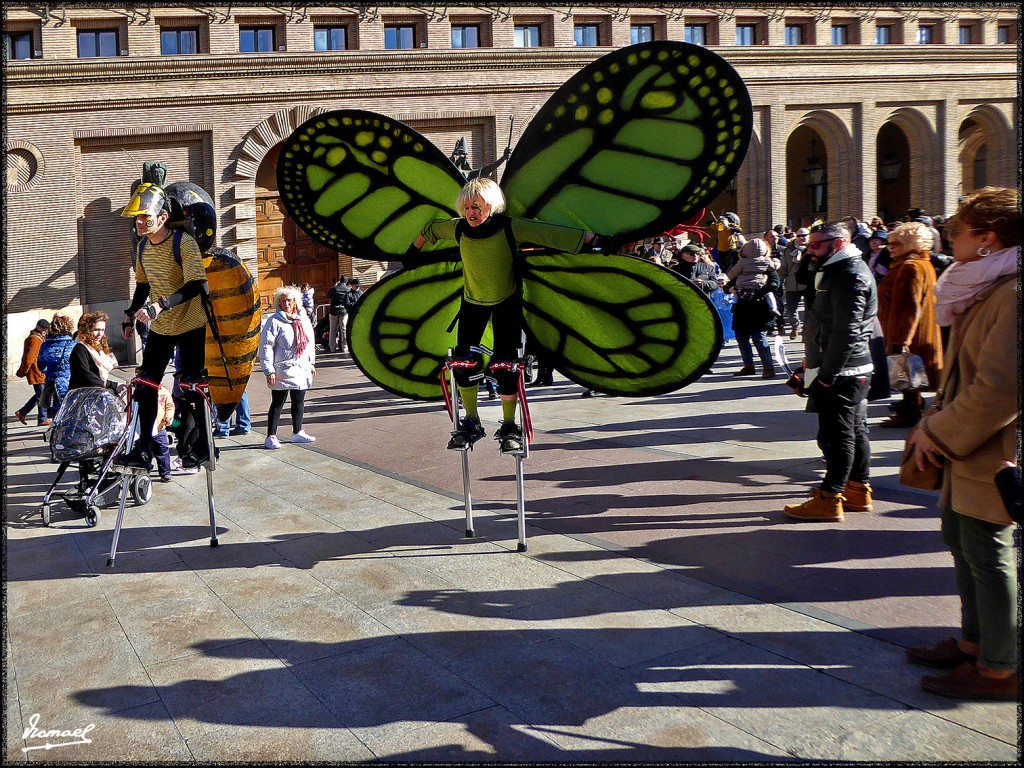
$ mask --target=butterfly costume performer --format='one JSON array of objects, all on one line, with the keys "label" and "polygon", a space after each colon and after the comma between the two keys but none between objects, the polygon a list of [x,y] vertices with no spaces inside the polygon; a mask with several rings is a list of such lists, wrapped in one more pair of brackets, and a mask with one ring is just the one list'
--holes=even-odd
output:
[{"label": "butterfly costume performer", "polygon": [[[368,259],[404,262],[407,268],[387,277],[368,291],[349,318],[350,352],[364,374],[388,392],[418,400],[439,400],[444,396],[440,374],[450,348],[480,364],[470,375],[483,372],[491,349],[507,359],[522,327],[531,345],[565,377],[593,391],[620,396],[646,396],[673,391],[701,377],[718,357],[723,332],[716,308],[700,289],[674,272],[641,259],[613,254],[619,245],[661,232],[696,215],[727,186],[743,161],[752,131],[752,107],[745,85],[727,61],[707,49],[682,42],[658,41],[617,49],[586,66],[557,90],[532,120],[509,159],[498,193],[467,185],[463,174],[439,149],[410,127],[380,114],[355,110],[330,111],[307,120],[285,141],[278,163],[278,184],[287,212],[311,237],[330,247]],[[513,384],[495,371],[504,400],[512,399]],[[477,222],[481,205],[491,209]],[[595,252],[595,232],[604,253]],[[459,378],[460,392],[471,379]]]}]

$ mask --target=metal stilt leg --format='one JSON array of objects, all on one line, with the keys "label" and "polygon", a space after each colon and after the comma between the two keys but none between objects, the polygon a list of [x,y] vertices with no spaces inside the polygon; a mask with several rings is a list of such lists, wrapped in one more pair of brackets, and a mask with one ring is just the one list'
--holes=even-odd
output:
[{"label": "metal stilt leg", "polygon": [[212,413],[213,406],[209,399],[207,382],[203,381],[197,384],[195,389],[202,397],[203,419],[209,453],[208,459],[205,463],[208,504],[211,532],[210,547],[218,547],[213,479],[213,473],[216,468],[216,454],[213,434]]},{"label": "metal stilt leg", "polygon": [[[118,512],[115,524],[111,548],[106,567],[114,568],[117,549],[130,482],[134,478],[134,474],[126,469],[122,473]],[[130,453],[134,446],[136,433],[138,425],[138,409],[133,400],[131,406],[131,413],[124,443],[118,449]]]},{"label": "metal stilt leg", "polygon": [[522,552],[527,551],[526,534],[523,462],[524,456],[516,456],[517,503],[518,527],[518,540],[517,551]]},{"label": "metal stilt leg", "polygon": [[[474,531],[472,501],[471,482],[469,467],[469,450],[464,450],[462,454],[462,462],[464,489],[464,499],[466,520],[465,525],[465,536],[469,538],[475,535]],[[460,406],[460,396],[455,375],[455,369],[449,369],[450,389],[452,393],[452,417],[455,430],[461,426]],[[453,357],[454,349],[449,349],[449,358]]]}]

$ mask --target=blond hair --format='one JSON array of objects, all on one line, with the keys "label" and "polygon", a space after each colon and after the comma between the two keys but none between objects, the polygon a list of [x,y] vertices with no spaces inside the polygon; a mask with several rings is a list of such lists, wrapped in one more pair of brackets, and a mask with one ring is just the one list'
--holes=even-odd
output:
[{"label": "blond hair", "polygon": [[273,303],[275,310],[280,308],[281,298],[287,296],[293,299],[297,305],[301,307],[301,291],[296,285],[284,285],[276,289],[273,295]]},{"label": "blond hair", "polygon": [[930,252],[934,244],[933,238],[929,229],[922,222],[907,222],[899,225],[889,232],[888,237],[896,240],[909,250],[917,252]]},{"label": "blond hair", "polygon": [[1004,247],[1021,245],[1021,202],[1020,193],[1015,189],[986,186],[970,193],[962,200],[954,217],[946,225],[946,231],[949,237],[953,237],[961,229],[975,229],[993,232]]},{"label": "blond hair", "polygon": [[488,178],[479,177],[466,183],[457,195],[455,206],[459,216],[464,216],[466,207],[474,197],[478,196],[491,208],[491,215],[501,213],[505,210],[506,202],[503,192],[496,182]]}]

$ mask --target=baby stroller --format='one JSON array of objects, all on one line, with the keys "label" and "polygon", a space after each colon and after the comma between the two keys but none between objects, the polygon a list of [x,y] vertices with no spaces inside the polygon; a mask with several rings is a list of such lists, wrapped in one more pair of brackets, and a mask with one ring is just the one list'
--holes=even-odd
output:
[{"label": "baby stroller", "polygon": [[[128,439],[123,402],[110,390],[99,387],[82,387],[68,392],[48,432],[51,460],[59,465],[56,477],[42,500],[41,511],[44,527],[50,524],[50,500],[67,469],[74,462],[78,463],[79,481],[73,490],[60,495],[71,509],[84,516],[89,527],[97,526],[101,509],[119,501],[122,473],[112,469],[114,457],[125,451]],[[136,505],[145,505],[152,496],[152,483],[148,475],[134,473],[128,487]]]}]

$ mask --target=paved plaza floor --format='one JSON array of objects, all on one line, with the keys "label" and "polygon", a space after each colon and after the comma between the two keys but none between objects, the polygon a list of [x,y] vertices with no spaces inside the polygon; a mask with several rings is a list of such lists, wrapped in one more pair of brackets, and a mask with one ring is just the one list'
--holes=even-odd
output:
[{"label": "paved plaza floor", "polygon": [[[450,427],[443,405],[399,400],[368,383],[346,354],[320,355],[316,385],[308,395],[305,426],[318,442],[293,446],[286,408],[279,452],[263,449],[269,398],[260,373],[252,376],[253,433],[224,439],[214,477],[219,546],[210,548],[205,476],[176,475],[144,506],[127,506],[115,568],[106,567],[117,509],[106,509],[94,529],[61,502],[44,528],[39,503],[56,474],[40,429],[13,419],[30,390],[22,379],[5,382],[5,762],[448,761],[544,762],[1017,761],[1020,717],[1017,704],[963,702],[924,694],[917,683],[926,670],[905,662],[904,647],[956,635],[960,615],[950,557],[941,540],[935,495],[899,487],[895,473],[905,430],[872,430],[875,508],[834,524],[790,523],[780,509],[805,494],[823,473],[813,417],[781,381],[730,376],[740,366],[734,342],[705,377],[681,391],[655,398],[580,398],[582,388],[557,377],[555,386],[529,390],[537,437],[525,466],[528,551],[518,553],[514,464],[488,437],[471,454],[476,536],[466,539],[459,454],[443,451]],[[481,413],[489,434],[496,427],[501,407],[483,397]],[[885,403],[870,405],[872,424],[884,417]]]}]

